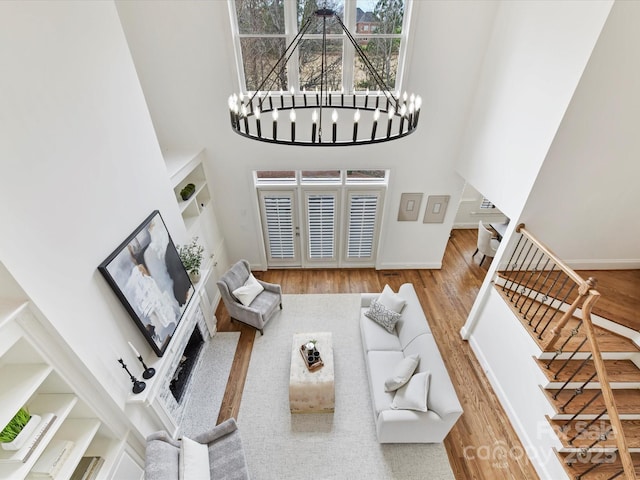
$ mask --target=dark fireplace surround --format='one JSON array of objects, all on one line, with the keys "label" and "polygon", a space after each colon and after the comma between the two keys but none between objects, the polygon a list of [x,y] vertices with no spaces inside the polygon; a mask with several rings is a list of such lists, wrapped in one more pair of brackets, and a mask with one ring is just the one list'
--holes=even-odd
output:
[{"label": "dark fireplace surround", "polygon": [[204,343],[203,337],[197,324],[196,324],[190,338],[189,339],[176,369],[171,379],[169,388],[173,396],[178,403],[182,401],[184,394],[188,387],[191,376],[196,365]]}]

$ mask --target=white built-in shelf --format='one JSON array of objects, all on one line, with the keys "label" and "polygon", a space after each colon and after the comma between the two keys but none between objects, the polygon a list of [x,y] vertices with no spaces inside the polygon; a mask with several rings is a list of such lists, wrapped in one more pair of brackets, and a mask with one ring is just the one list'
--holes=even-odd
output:
[{"label": "white built-in shelf", "polygon": [[[196,223],[198,219],[210,202],[211,197],[203,165],[204,155],[204,150],[193,151],[167,152],[164,155],[167,171],[179,209],[187,230],[189,231]],[[186,200],[183,200],[180,194],[181,190],[189,183],[195,184],[195,193]]]},{"label": "white built-in shelf", "polygon": [[51,366],[44,364],[6,364],[0,368],[0,383],[3,391],[0,397],[0,425],[6,426],[13,417],[26,403],[36,391],[52,370]]},{"label": "white built-in shelf", "polygon": [[[6,425],[21,407],[25,407],[33,415],[54,414],[55,418],[24,460],[19,453],[0,450],[0,479],[24,480],[37,477],[30,472],[38,459],[51,445],[53,439],[66,439],[74,442],[74,447],[56,479],[69,479],[81,458],[91,450],[91,455],[105,457],[105,465],[111,467],[123,452],[123,439],[116,437],[109,428],[98,417],[91,404],[82,400],[65,378],[67,378],[49,359],[54,358],[40,350],[39,345],[32,335],[39,326],[34,320],[34,315],[29,305],[22,302],[0,301],[0,426]],[[100,479],[107,479],[106,473],[101,472]],[[97,432],[101,432],[99,440],[94,442]]]}]

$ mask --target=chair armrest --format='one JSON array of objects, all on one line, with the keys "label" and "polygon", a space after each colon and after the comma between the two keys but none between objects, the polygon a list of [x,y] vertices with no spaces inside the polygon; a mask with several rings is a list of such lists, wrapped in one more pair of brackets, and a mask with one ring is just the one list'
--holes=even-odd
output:
[{"label": "chair armrest", "polygon": [[154,441],[162,441],[171,445],[177,448],[180,448],[180,442],[174,439],[165,431],[159,431],[149,434],[146,438],[147,443]]},{"label": "chair armrest", "polygon": [[279,294],[281,294],[281,286],[278,284],[269,283],[258,279],[256,280],[263,286],[265,290]]},{"label": "chair armrest", "polygon": [[213,428],[207,432],[202,433],[196,436],[193,440],[203,444],[208,444],[220,438],[237,430],[237,426],[236,422],[234,418],[229,418],[223,422]]}]

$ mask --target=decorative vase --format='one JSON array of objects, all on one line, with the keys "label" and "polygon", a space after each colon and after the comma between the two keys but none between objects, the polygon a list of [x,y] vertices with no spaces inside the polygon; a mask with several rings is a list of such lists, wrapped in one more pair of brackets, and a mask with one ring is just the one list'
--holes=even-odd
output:
[{"label": "decorative vase", "polygon": [[191,281],[191,282],[195,284],[195,283],[199,282],[201,275],[199,271],[197,272],[189,272],[188,274]]},{"label": "decorative vase", "polygon": [[13,441],[5,443],[0,443],[0,446],[5,450],[12,451],[19,450],[31,437],[36,430],[41,421],[41,417],[38,415],[31,415],[30,419],[25,425],[18,435],[15,437]]}]

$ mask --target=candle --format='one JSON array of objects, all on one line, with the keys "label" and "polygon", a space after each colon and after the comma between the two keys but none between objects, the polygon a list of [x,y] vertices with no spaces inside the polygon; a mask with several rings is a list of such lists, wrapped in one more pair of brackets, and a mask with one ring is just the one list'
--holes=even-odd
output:
[{"label": "candle", "polygon": [[395,112],[392,106],[388,111],[388,119],[387,134],[387,138],[389,138],[391,133],[392,121]]},{"label": "candle", "polygon": [[364,108],[366,109],[368,106],[369,93],[369,89],[367,87],[365,94],[365,101]]},{"label": "candle", "polygon": [[131,342],[127,342],[134,353],[136,357],[137,358],[142,357],[136,349]]},{"label": "candle", "polygon": [[280,93],[280,99],[281,109],[284,108],[284,100],[283,91],[281,88]]},{"label": "candle", "polygon": [[405,118],[407,110],[406,104],[403,104],[400,111],[400,117],[401,117],[399,129],[399,134],[402,134]]},{"label": "candle", "polygon": [[306,90],[306,86],[303,90],[303,96],[304,106],[307,107],[307,101]]},{"label": "candle", "polygon": [[268,95],[269,105],[269,109],[272,110],[273,110],[272,97],[271,92],[269,92]]},{"label": "candle", "polygon": [[242,107],[242,112],[244,127],[246,135],[247,134],[249,134],[249,129],[247,113],[247,108],[245,104],[243,104]]},{"label": "candle", "polygon": [[353,137],[353,142],[356,142],[357,138],[358,124],[360,118],[360,114],[359,109],[357,109],[354,115]]},{"label": "candle", "polygon": [[273,123],[273,140],[276,140],[277,136],[277,125],[278,113],[277,109],[274,109],[272,113]]},{"label": "candle", "polygon": [[260,118],[261,112],[259,108],[256,108],[255,113],[257,130],[257,134],[260,139],[261,137],[261,122]]},{"label": "candle", "polygon": [[296,115],[294,110],[292,109],[290,113],[291,129],[291,141],[294,142],[295,140],[295,125]]},{"label": "candle", "polygon": [[374,120],[372,129],[371,140],[373,141],[375,137],[377,126],[377,122],[380,115],[380,113],[379,109],[376,108],[376,109],[373,116],[373,120]]},{"label": "candle", "polygon": [[316,139],[316,135],[317,125],[318,115],[316,110],[314,109],[312,116],[312,122],[313,120],[312,129],[312,143],[315,143]]},{"label": "candle", "polygon": [[333,128],[333,135],[332,139],[333,143],[336,143],[337,133],[337,125],[336,123],[338,118],[338,114],[336,110],[334,109],[332,114]]},{"label": "candle", "polygon": [[292,107],[296,108],[295,107],[295,98],[293,85],[290,89],[291,96],[292,102]]}]

